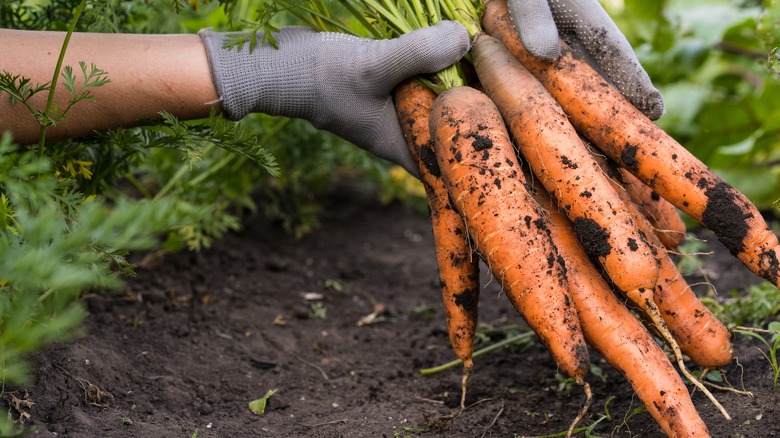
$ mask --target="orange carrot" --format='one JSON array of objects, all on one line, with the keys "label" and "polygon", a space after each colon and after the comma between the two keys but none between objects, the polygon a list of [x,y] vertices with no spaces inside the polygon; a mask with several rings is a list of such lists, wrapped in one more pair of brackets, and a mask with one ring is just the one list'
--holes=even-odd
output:
[{"label": "orange carrot", "polygon": [[479,279],[478,257],[470,247],[463,219],[450,203],[449,195],[440,174],[431,139],[428,121],[431,109],[437,96],[434,92],[413,80],[408,80],[395,87],[394,97],[397,114],[411,154],[417,164],[421,180],[425,188],[430,212],[443,302],[450,340],[455,354],[464,364],[464,377],[461,405],[465,397],[465,382],[473,366],[472,353],[478,317]]},{"label": "orange carrot", "polygon": [[443,180],[457,209],[465,219],[469,234],[476,249],[499,281],[511,302],[549,351],[563,373],[582,383],[589,366],[588,352],[576,313],[570,299],[564,268],[548,234],[548,223],[525,188],[526,180],[522,175],[515,151],[497,108],[486,95],[472,88],[463,86],[449,89],[438,97],[431,112],[430,127]]},{"label": "orange carrot", "polygon": [[597,350],[611,366],[623,374],[629,382],[652,416],[669,436],[680,437],[709,437],[706,425],[699,416],[684,384],[663,351],[644,327],[619,300],[591,263],[588,256],[580,245],[573,227],[542,187],[537,187],[534,193],[536,200],[549,211],[551,236],[566,264],[572,298],[575,304],[587,342]]},{"label": "orange carrot", "polygon": [[482,24],[488,33],[500,39],[515,57],[538,78],[557,100],[577,130],[617,163],[628,170],[664,198],[714,232],[721,242],[754,273],[780,287],[780,247],[777,236],[771,231],[754,205],[741,193],[723,180],[627,101],[616,89],[611,86],[584,60],[576,58],[570,48],[562,43],[562,56],[556,62],[545,62],[533,57],[522,46],[509,18],[505,0],[491,0],[486,6]]},{"label": "orange carrot", "polygon": [[599,163],[612,178],[610,179],[623,199],[627,209],[636,218],[636,222],[655,249],[659,263],[659,281],[653,293],[653,298],[670,332],[683,352],[699,365],[710,368],[726,366],[733,359],[729,330],[698,298],[682,275],[661,241],[654,232],[654,228],[632,201],[627,190],[621,190],[621,178],[623,174],[614,164],[602,157],[595,157]]},{"label": "orange carrot", "polygon": [[536,176],[571,220],[588,254],[599,260],[616,286],[627,293],[637,290],[651,291],[655,287],[658,275],[656,259],[637,228],[632,216],[622,207],[622,201],[557,103],[543,85],[508,52],[501,42],[485,34],[480,34],[474,41],[472,52],[474,64],[485,91],[500,110],[518,148]]},{"label": "orange carrot", "polygon": [[[704,367],[713,368],[726,366],[733,359],[733,352],[730,340],[730,333],[726,326],[699,300],[668,254],[659,257],[661,261],[659,282],[654,292],[653,298],[659,308],[666,323],[684,353],[690,357],[692,361]],[[665,253],[665,249],[659,245],[659,251]]]},{"label": "orange carrot", "polygon": [[620,169],[623,185],[628,193],[643,215],[652,225],[655,234],[667,249],[675,249],[684,239],[687,227],[677,212],[676,207],[663,198],[625,169]]},{"label": "orange carrot", "polygon": [[[593,258],[598,257],[613,282],[648,317],[675,353],[682,373],[693,378],[692,374],[684,367],[682,349],[666,323],[654,297],[658,272],[655,249],[646,246],[646,233],[640,233],[625,202],[633,203],[629,198],[622,199],[593,157],[566,120],[555,101],[538,81],[514,59],[498,40],[488,36],[481,36],[476,39],[472,52],[477,71],[484,87],[502,111],[521,149],[523,156],[538,175],[548,192],[572,204],[565,204],[563,209],[572,221],[585,250]],[[601,254],[593,254],[592,226],[582,229],[583,218],[598,224],[593,218],[599,218],[604,225],[601,229],[604,241],[614,236],[616,244],[627,246],[611,262]],[[695,380],[696,385],[728,416],[717,401],[699,382]],[[588,200],[598,196],[598,200],[588,205],[572,193]],[[555,169],[556,161],[572,165]],[[554,159],[565,155],[566,160]],[[569,160],[568,155],[574,156],[576,160]],[[542,157],[548,157],[546,165]],[[581,195],[589,192],[590,197]]]}]

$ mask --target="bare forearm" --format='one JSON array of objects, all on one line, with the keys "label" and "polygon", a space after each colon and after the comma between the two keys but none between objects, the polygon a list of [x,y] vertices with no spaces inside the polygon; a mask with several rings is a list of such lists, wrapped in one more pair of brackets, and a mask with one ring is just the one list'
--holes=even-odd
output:
[{"label": "bare forearm", "polygon": [[[75,74],[81,75],[77,62],[82,61],[106,71],[111,82],[93,90],[94,101],[80,103],[74,106],[66,118],[47,131],[47,138],[53,139],[78,136],[123,126],[133,126],[143,119],[154,118],[163,110],[185,120],[208,116],[218,98],[212,82],[203,45],[198,35],[145,35],[76,33],[72,36],[63,64],[73,66]],[[58,32],[36,32],[0,30],[0,70],[30,78],[33,85],[51,81],[65,34]],[[39,134],[38,124],[24,107],[18,104],[12,106],[7,96],[0,92],[0,132],[10,131],[17,143],[28,144],[36,142]],[[61,84],[57,87],[56,100],[62,108],[69,95]],[[42,93],[32,99],[33,106],[43,110],[47,97]]]}]

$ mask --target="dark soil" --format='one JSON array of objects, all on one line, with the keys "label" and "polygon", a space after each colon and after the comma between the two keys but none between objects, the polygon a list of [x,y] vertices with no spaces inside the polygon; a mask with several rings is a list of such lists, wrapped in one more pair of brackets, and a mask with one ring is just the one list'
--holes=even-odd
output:
[{"label": "dark soil", "polygon": [[[142,268],[119,294],[87,297],[86,336],[72,343],[57,346],[33,356],[35,384],[13,394],[36,403],[26,410],[38,436],[95,437],[393,437],[397,436],[450,437],[537,435],[564,432],[584,399],[578,388],[560,389],[553,362],[538,342],[525,350],[506,348],[478,358],[469,386],[468,409],[452,421],[443,418],[457,410],[460,394],[460,368],[425,377],[418,370],[453,360],[438,299],[437,273],[428,219],[402,205],[381,206],[354,196],[330,197],[324,212],[322,228],[298,242],[258,215],[247,218],[245,228],[199,253],[169,254],[153,266]],[[757,347],[761,344],[741,336],[736,339],[736,360],[726,369],[729,382],[753,392],[754,397],[715,392],[734,420],[727,422],[701,394],[694,393],[695,402],[714,437],[780,437],[779,409],[772,390],[772,369]],[[596,399],[583,425],[595,423],[608,410],[612,418],[601,421],[593,432],[601,436],[663,436],[647,412],[630,415],[640,404],[624,379],[593,353],[593,362],[606,372],[606,381],[590,376]],[[714,254],[705,258],[707,271],[722,294],[758,281],[724,247],[713,243]],[[480,321],[497,325],[521,323],[518,316],[483,268]],[[278,388],[262,418],[248,410],[248,402]],[[385,309],[374,323],[360,326],[357,322],[373,312],[378,304]],[[319,305],[326,313],[315,318]],[[321,294],[322,300],[311,300],[313,294]]]}]

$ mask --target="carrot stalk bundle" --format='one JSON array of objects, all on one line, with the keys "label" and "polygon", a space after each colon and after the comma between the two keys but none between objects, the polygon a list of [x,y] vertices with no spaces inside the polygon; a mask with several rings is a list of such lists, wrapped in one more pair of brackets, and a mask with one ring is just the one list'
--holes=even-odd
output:
[{"label": "carrot stalk bundle", "polygon": [[411,79],[396,86],[394,93],[397,114],[412,157],[418,165],[420,177],[426,192],[428,202],[440,279],[440,285],[450,341],[456,356],[464,363],[464,373],[462,383],[461,408],[465,406],[466,382],[473,366],[473,346],[478,318],[477,314],[479,294],[479,275],[478,256],[471,250],[462,217],[451,205],[449,195],[441,178],[432,144],[428,120],[437,94]]},{"label": "carrot stalk bundle", "polygon": [[562,55],[557,62],[545,62],[533,57],[524,48],[513,29],[504,0],[491,0],[486,6],[483,21],[484,28],[490,34],[500,39],[510,51],[553,95],[569,117],[575,128],[612,159],[629,171],[667,200],[714,232],[724,245],[753,272],[780,287],[780,247],[777,236],[771,231],[754,205],[741,193],[722,179],[640,112],[583,60],[575,57],[571,49],[562,43]]},{"label": "carrot stalk bundle", "polygon": [[568,284],[556,249],[550,240],[547,222],[525,187],[526,181],[522,175],[515,151],[498,110],[488,96],[470,87],[454,87],[440,94],[431,112],[430,125],[441,173],[455,206],[464,218],[473,244],[501,284],[506,295],[551,354],[562,371],[582,384],[589,367],[588,352],[577,316],[568,293]]},{"label": "carrot stalk bundle", "polygon": [[547,191],[563,209],[576,228],[586,251],[594,258],[599,259],[615,285],[620,289],[629,292],[654,289],[658,277],[657,260],[638,230],[632,216],[620,206],[622,201],[563,112],[550,94],[506,49],[501,42],[485,34],[480,34],[475,40],[472,51],[475,68],[485,91],[498,106],[522,155]]},{"label": "carrot stalk bundle", "polygon": [[683,382],[663,351],[644,327],[618,299],[590,261],[588,256],[579,244],[577,236],[570,221],[560,212],[558,207],[542,188],[533,191],[536,200],[549,211],[551,236],[566,264],[571,294],[580,319],[587,342],[600,352],[607,362],[625,376],[652,416],[669,436],[680,437],[699,437],[708,436],[707,427],[698,414]]}]

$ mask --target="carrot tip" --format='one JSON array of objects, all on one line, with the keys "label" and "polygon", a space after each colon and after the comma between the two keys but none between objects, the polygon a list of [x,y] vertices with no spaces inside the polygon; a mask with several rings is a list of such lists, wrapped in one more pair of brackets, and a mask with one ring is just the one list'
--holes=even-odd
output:
[{"label": "carrot tip", "polygon": [[464,366],[464,372],[462,376],[461,389],[461,396],[460,409],[465,411],[465,402],[467,390],[467,382],[470,375],[471,369],[471,362],[469,359],[469,367]]},{"label": "carrot tip", "polygon": [[583,386],[583,390],[585,394],[586,398],[585,404],[573,421],[569,428],[567,432],[567,437],[571,437],[577,424],[583,419],[589,409],[592,402],[593,396],[590,386],[587,382],[580,378],[576,378],[577,383]]}]

